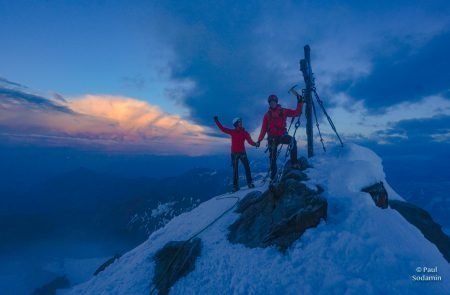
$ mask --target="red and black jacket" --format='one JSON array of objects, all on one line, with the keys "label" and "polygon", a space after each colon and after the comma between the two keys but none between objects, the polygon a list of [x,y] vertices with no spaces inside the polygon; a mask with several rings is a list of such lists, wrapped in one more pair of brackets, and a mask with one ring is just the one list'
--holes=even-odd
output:
[{"label": "red and black jacket", "polygon": [[258,141],[262,141],[266,133],[270,136],[282,136],[287,132],[286,127],[286,117],[295,117],[299,115],[302,111],[303,103],[298,103],[295,110],[283,108],[278,104],[274,109],[270,108],[264,116],[262,125],[259,137],[258,136]]},{"label": "red and black jacket", "polygon": [[232,144],[231,145],[231,152],[234,153],[239,153],[246,152],[245,147],[245,139],[251,146],[256,146],[256,144],[252,139],[247,131],[243,128],[237,127],[235,129],[231,129],[224,127],[218,120],[214,120],[219,129],[223,132],[230,135],[231,137]]}]

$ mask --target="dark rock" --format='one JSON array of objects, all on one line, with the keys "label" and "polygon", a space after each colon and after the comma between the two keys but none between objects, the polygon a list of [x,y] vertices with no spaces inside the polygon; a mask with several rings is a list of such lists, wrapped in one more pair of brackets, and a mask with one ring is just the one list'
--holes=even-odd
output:
[{"label": "dark rock", "polygon": [[298,168],[292,168],[291,162],[289,159],[288,162],[286,164],[285,168],[288,169],[293,169],[297,170],[297,169],[302,171],[312,167],[308,162],[306,158],[304,157],[302,157],[297,160]]},{"label": "dark rock", "polygon": [[260,195],[248,195],[240,202],[236,211],[241,214],[237,221],[230,226],[228,237],[229,241],[233,243],[241,243],[251,248],[275,245],[282,251],[286,250],[296,240],[304,233],[306,229],[317,226],[322,218],[326,219],[327,211],[327,201],[319,195],[318,191],[310,190],[305,184],[299,181],[307,179],[305,174],[294,169],[288,169],[282,178],[282,181],[271,190],[267,191]]},{"label": "dark rock", "polygon": [[286,173],[283,174],[282,180],[293,179],[297,181],[303,181],[308,180],[308,178],[306,174],[298,170],[291,169],[293,170],[287,170]]},{"label": "dark rock", "polygon": [[201,252],[201,241],[198,237],[189,241],[173,241],[168,243],[154,255],[155,265],[155,273],[153,279],[153,283],[159,291],[159,294],[168,294],[171,287],[181,278],[194,270],[195,266],[196,258],[200,256]]},{"label": "dark rock", "polygon": [[98,274],[104,270],[109,266],[115,262],[115,261],[121,257],[121,255],[120,254],[116,254],[116,255],[109,259],[105,262],[94,272],[94,276],[98,275]]},{"label": "dark rock", "polygon": [[316,185],[317,189],[317,192],[320,194],[324,192],[325,191],[324,188],[319,185]]},{"label": "dark rock", "polygon": [[391,208],[397,211],[410,223],[419,229],[425,237],[437,247],[447,261],[450,262],[450,239],[442,230],[440,225],[434,222],[430,214],[426,211],[412,204],[406,202],[395,200],[390,200],[389,204]]},{"label": "dark rock", "polygon": [[306,158],[302,156],[298,160],[298,164],[300,165],[300,169],[302,170],[306,170],[308,168],[312,168],[312,165],[310,165],[307,159],[308,158]]},{"label": "dark rock", "polygon": [[254,191],[248,194],[239,202],[235,211],[238,213],[242,213],[244,211],[250,206],[255,203],[260,201],[261,200],[262,192],[258,191]]},{"label": "dark rock", "polygon": [[372,198],[376,205],[377,206],[385,210],[388,206],[388,195],[383,183],[381,181],[377,183],[367,187],[363,188],[362,191],[370,194]]},{"label": "dark rock", "polygon": [[70,283],[66,276],[62,276],[57,278],[40,288],[34,290],[32,294],[35,295],[52,295],[56,294],[56,290],[59,289],[69,288],[70,287]]}]

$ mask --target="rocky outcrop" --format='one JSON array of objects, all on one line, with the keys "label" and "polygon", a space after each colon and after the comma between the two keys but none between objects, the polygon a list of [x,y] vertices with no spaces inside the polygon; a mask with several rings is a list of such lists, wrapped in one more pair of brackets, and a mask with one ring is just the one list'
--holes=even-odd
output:
[{"label": "rocky outcrop", "polygon": [[94,272],[94,276],[98,275],[98,274],[104,270],[109,266],[115,262],[115,261],[121,257],[121,255],[120,254],[116,254],[116,255],[109,259],[105,262]]},{"label": "rocky outcrop", "polygon": [[154,287],[159,290],[159,294],[168,294],[171,287],[182,277],[194,270],[197,257],[199,257],[201,253],[201,241],[198,237],[189,241],[173,241],[168,243],[154,255],[155,265],[155,270],[153,280]]},{"label": "rocky outcrop", "polygon": [[[325,219],[327,215],[327,201],[320,195],[320,190],[313,190],[307,187],[302,181],[307,180],[306,174],[299,170],[287,167],[284,172],[282,179],[274,188],[263,193],[257,192],[250,193],[239,202],[236,212],[240,213],[240,218],[229,227],[228,239],[231,243],[241,243],[251,248],[275,245],[283,252],[308,229],[318,225],[321,219]],[[308,167],[307,163],[301,166],[304,170]]]},{"label": "rocky outcrop", "polygon": [[379,182],[374,184],[370,186],[366,187],[361,190],[363,192],[369,193],[371,196],[376,206],[380,207],[380,208],[384,209],[388,208],[388,195],[383,183],[384,182]]},{"label": "rocky outcrop", "polygon": [[[302,171],[312,167],[308,162],[308,160],[304,157],[300,157],[297,162],[298,168],[295,169],[296,171],[297,169]],[[288,171],[286,170],[292,170],[291,163],[291,162],[289,159],[288,162],[286,164],[284,173]]]},{"label": "rocky outcrop", "polygon": [[450,239],[442,230],[440,225],[434,222],[430,214],[426,211],[412,204],[406,202],[395,200],[390,200],[389,204],[391,208],[397,211],[410,223],[419,229],[425,237],[437,247],[447,261],[450,262]]}]

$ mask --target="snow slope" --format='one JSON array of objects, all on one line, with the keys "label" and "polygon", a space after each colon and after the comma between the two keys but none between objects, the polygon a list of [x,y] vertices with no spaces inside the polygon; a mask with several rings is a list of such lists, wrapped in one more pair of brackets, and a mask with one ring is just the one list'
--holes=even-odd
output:
[{"label": "snow slope", "polygon": [[[344,149],[336,148],[323,155],[316,156],[312,161],[314,167],[306,171],[310,178],[308,185],[321,185],[325,190],[324,195],[328,201],[328,219],[316,228],[310,229],[284,254],[272,247],[264,249],[249,249],[242,245],[232,245],[226,238],[228,226],[239,216],[233,212],[228,213],[200,235],[203,245],[201,256],[197,259],[195,270],[177,282],[171,290],[171,294],[386,294],[450,294],[450,266],[435,246],[423,237],[422,233],[407,221],[396,211],[390,208],[383,210],[375,206],[368,194],[360,192],[361,188],[385,179],[381,159],[373,152],[363,147],[349,144]],[[128,253],[96,277],[62,294],[149,294],[154,270],[153,255],[168,242],[174,240],[186,240],[202,229],[223,212],[235,204],[235,198],[212,198],[192,211],[176,217],[163,228],[153,233],[147,241]],[[429,274],[440,276],[442,281],[418,282],[413,280],[412,275],[423,275],[416,271],[418,267],[437,268],[437,273]],[[390,186],[386,185],[390,199],[401,199]],[[243,197],[250,191],[246,190],[229,196]],[[264,186],[255,190],[265,190]]]}]

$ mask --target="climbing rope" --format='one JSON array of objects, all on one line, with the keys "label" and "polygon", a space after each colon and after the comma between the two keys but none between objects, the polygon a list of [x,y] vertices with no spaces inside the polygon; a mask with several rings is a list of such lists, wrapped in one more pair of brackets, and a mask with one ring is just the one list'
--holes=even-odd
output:
[{"label": "climbing rope", "polygon": [[320,129],[317,117],[316,110],[315,106],[314,101],[311,100],[312,106],[313,111],[316,123],[316,127],[317,127],[320,139],[324,152],[326,152],[326,148],[325,147],[324,142]]},{"label": "climbing rope", "polygon": [[[264,183],[266,182],[271,172],[270,157],[269,158],[269,167],[267,172],[265,176],[262,181]],[[275,157],[275,161],[277,161],[283,147],[284,143],[282,143],[278,149]],[[295,118],[296,117],[292,117],[291,120],[290,124],[287,131],[287,135],[289,133]],[[268,143],[268,145],[265,151],[265,154],[271,148],[270,145],[272,143]],[[298,128],[296,122],[296,128]],[[292,143],[288,144],[291,145],[291,144]]]},{"label": "climbing rope", "polygon": [[[283,164],[280,170],[279,170],[275,179],[275,182],[279,182],[283,174],[283,172],[287,162],[287,158],[292,149],[296,134],[297,131],[301,124],[300,117],[301,119],[301,113],[297,118],[297,122],[296,122],[294,131],[289,144],[286,150],[284,159]],[[292,119],[291,123],[292,125],[292,121],[293,121]]]},{"label": "climbing rope", "polygon": [[[202,229],[190,237],[188,240],[184,241],[183,245],[177,251],[168,265],[164,273],[166,275],[169,271],[176,259],[180,253],[181,250],[185,245],[198,236],[229,212],[237,205],[240,199],[239,197],[233,196],[227,196],[227,194],[224,194],[220,195],[215,198],[216,200],[231,199],[236,199],[236,202],[231,207],[226,210],[220,215]],[[149,294],[152,295],[156,290],[156,285],[158,285],[162,280],[165,276],[163,276],[157,282],[153,284],[153,288],[151,289]],[[181,266],[182,268],[186,262],[186,260],[184,260]]]}]

